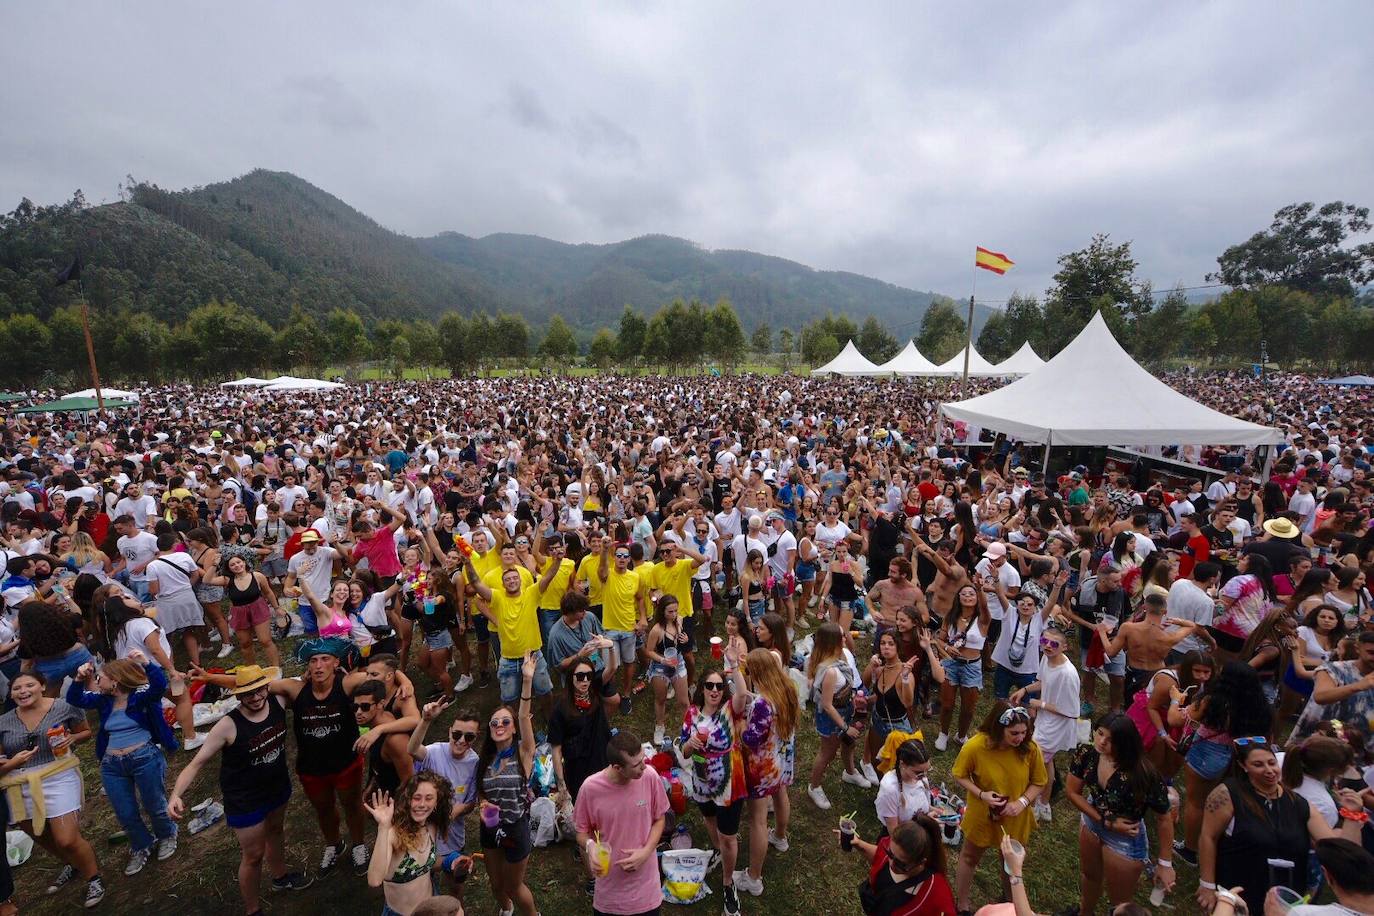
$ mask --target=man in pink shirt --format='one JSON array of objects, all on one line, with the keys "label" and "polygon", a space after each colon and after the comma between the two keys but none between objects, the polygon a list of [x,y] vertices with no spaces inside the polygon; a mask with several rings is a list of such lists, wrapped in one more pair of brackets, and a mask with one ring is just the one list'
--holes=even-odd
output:
[{"label": "man in pink shirt", "polygon": [[389,521],[375,529],[365,521],[359,520],[353,528],[356,539],[349,558],[355,567],[361,559],[366,558],[370,568],[381,580],[383,587],[389,586],[402,569],[395,542],[395,532],[405,523],[405,515],[394,508],[380,501],[369,499],[365,504],[377,513],[379,518],[389,516]]},{"label": "man in pink shirt", "polygon": [[639,737],[623,729],[612,738],[607,747],[608,766],[583,782],[575,804],[575,822],[579,845],[584,849],[596,833],[611,850],[611,869],[605,877],[596,876],[596,857],[589,854],[583,856],[595,879],[594,905],[595,916],[646,916],[660,912],[662,897],[656,849],[662,833],[669,804],[660,776],[646,765]]}]

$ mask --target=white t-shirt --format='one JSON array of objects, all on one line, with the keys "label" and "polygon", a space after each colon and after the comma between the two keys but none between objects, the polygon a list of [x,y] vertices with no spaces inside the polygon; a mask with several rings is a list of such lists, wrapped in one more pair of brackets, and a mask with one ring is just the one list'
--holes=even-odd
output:
[{"label": "white t-shirt", "polygon": [[[1039,640],[1043,627],[1043,619],[1040,613],[1033,613],[1028,624],[1021,624],[1019,613],[1013,611],[1004,619],[997,643],[992,653],[993,661],[1016,674],[1031,674],[1037,671],[1040,657]],[[1011,658],[1013,646],[1013,640],[1020,659],[1019,663],[1014,664]]]},{"label": "white t-shirt", "polygon": [[291,512],[297,500],[308,500],[309,496],[308,491],[299,485],[279,488],[276,492],[276,498],[283,514]]},{"label": "white t-shirt", "polygon": [[158,515],[158,508],[156,500],[151,496],[145,494],[133,499],[126,497],[119,500],[114,507],[115,518],[126,514],[132,517],[134,524],[141,529],[146,528],[149,518]]},{"label": "white t-shirt", "polygon": [[843,522],[838,521],[832,526],[822,523],[817,525],[815,541],[823,550],[833,550],[836,544],[851,535],[851,529]]},{"label": "white t-shirt", "polygon": [[[1014,590],[1019,589],[1022,583],[1020,575],[1015,566],[1012,562],[1008,561],[1002,564],[997,571],[997,576],[1009,598],[1013,597]],[[1006,611],[995,591],[989,590],[984,594],[993,620],[1003,620]],[[986,579],[992,579],[993,573],[990,558],[985,557],[976,565],[976,572],[980,574]]]},{"label": "white t-shirt", "polygon": [[191,576],[199,569],[194,560],[187,553],[172,553],[158,557],[150,563],[147,570],[150,580],[155,580],[158,585],[158,597],[165,599],[192,592]]},{"label": "white t-shirt", "polygon": [[[1216,608],[1215,600],[1191,580],[1186,578],[1177,580],[1170,588],[1167,603],[1168,616],[1191,620],[1206,627],[1211,624]],[[1203,649],[1205,645],[1199,637],[1189,635],[1174,647],[1179,653]],[[1171,626],[1170,631],[1178,628]]]},{"label": "white t-shirt", "polygon": [[894,765],[893,769],[886,773],[881,779],[875,803],[875,807],[879,821],[885,824],[889,818],[896,818],[900,824],[910,820],[917,814],[929,811],[932,806],[926,780],[906,780],[904,785],[899,786],[898,766]]},{"label": "white t-shirt", "polygon": [[1058,665],[1052,665],[1042,656],[1040,660],[1037,677],[1041,685],[1040,697],[1045,704],[1070,715],[1058,715],[1042,709],[1038,711],[1035,726],[1035,740],[1044,751],[1057,752],[1070,750],[1077,746],[1077,720],[1074,714],[1079,710],[1080,696],[1080,676],[1074,665],[1066,658]]},{"label": "white t-shirt", "polygon": [[165,634],[153,619],[139,616],[128,621],[117,639],[114,647],[117,658],[127,658],[132,650],[137,649],[152,660],[146,641],[149,634],[154,632],[158,633],[158,641],[167,658],[172,659],[172,650]]},{"label": "white t-shirt", "polygon": [[791,532],[784,530],[774,542],[775,553],[768,558],[768,564],[774,575],[780,577],[790,571],[791,565],[788,559],[795,559],[797,544],[796,538]]},{"label": "white t-shirt", "polygon": [[334,558],[339,554],[332,547],[320,545],[312,556],[303,550],[293,555],[288,562],[288,574],[294,573],[298,583],[304,580],[315,595],[323,600],[327,599],[332,583],[332,574]]},{"label": "white t-shirt", "polygon": [[150,532],[142,531],[131,537],[121,536],[117,542],[117,548],[126,561],[129,571],[130,579],[136,581],[148,581],[151,577],[147,570],[138,573],[132,572],[133,567],[148,563],[158,555],[157,537]]}]

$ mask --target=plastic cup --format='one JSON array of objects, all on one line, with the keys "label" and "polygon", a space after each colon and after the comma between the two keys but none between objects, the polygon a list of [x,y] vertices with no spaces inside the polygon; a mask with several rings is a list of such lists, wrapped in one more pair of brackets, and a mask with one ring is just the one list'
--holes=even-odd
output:
[{"label": "plastic cup", "polygon": [[1272,892],[1280,908],[1280,912],[1285,913],[1308,901],[1306,895],[1300,892],[1287,887],[1279,885],[1272,888]]},{"label": "plastic cup", "polygon": [[604,843],[599,842],[591,838],[587,842],[587,857],[595,866],[596,877],[603,878],[609,875],[611,864],[610,848]]},{"label": "plastic cup", "polygon": [[[1020,842],[1010,838],[1009,843],[1011,850],[1019,854],[1024,855],[1024,847]],[[1004,873],[1009,876],[1011,875],[1010,868],[1004,857],[1003,864]]]},{"label": "plastic cup", "polygon": [[493,828],[497,826],[500,820],[500,811],[499,807],[492,805],[487,805],[482,808],[481,817],[483,824],[489,828]]},{"label": "plastic cup", "polygon": [[713,659],[719,660],[723,658],[723,642],[722,637],[714,636],[710,638],[711,655]]},{"label": "plastic cup", "polygon": [[434,615],[436,603],[434,598],[425,598],[423,604],[424,613],[431,616]]},{"label": "plastic cup", "polygon": [[848,818],[840,818],[839,822],[840,838],[839,836],[840,847],[843,851],[848,852],[852,849],[852,843],[856,830],[856,823],[852,820]]},{"label": "plastic cup", "polygon": [[1149,898],[1151,905],[1158,907],[1162,905],[1165,899],[1166,891],[1163,885],[1156,883],[1152,889]]}]

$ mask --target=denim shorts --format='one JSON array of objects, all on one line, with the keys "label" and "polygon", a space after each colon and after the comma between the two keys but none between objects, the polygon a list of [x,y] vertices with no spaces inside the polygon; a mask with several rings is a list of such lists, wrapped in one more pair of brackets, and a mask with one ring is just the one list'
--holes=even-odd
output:
[{"label": "denim shorts", "polygon": [[980,689],[983,685],[983,674],[981,658],[967,660],[960,658],[948,658],[942,660],[941,664],[946,674],[946,682],[955,688],[971,688]]},{"label": "denim shorts", "polygon": [[766,599],[753,599],[748,602],[748,612],[751,624],[757,624],[766,613],[767,605]]},{"label": "denim shorts", "polygon": [[870,727],[879,742],[884,741],[891,732],[897,731],[909,733],[913,731],[909,718],[905,717],[897,720],[887,720],[874,714],[870,719]]},{"label": "denim shorts", "polygon": [[1035,681],[1036,677],[1035,673],[1016,673],[999,664],[995,667],[994,678],[994,694],[997,699],[1007,699],[1013,688],[1019,688],[1028,686]]},{"label": "denim shorts", "polygon": [[668,664],[656,661],[651,661],[648,670],[648,677],[651,679],[656,677],[671,680],[678,678],[684,678],[688,675],[684,657],[680,654],[674,659],[669,659],[676,664]]},{"label": "denim shorts", "polygon": [[1233,755],[1233,750],[1231,744],[1196,738],[1186,753],[1185,761],[1196,774],[1207,780],[1218,780],[1224,775]]},{"label": "denim shorts", "polygon": [[[1101,669],[1109,676],[1119,676],[1124,677],[1126,665],[1126,654],[1124,650],[1115,656],[1107,658]],[[1080,651],[1080,666],[1087,671],[1087,649],[1083,647]]]},{"label": "denim shorts", "polygon": [[424,633],[424,641],[427,647],[432,650],[451,649],[454,645],[451,633],[446,629],[433,633]]},{"label": "denim shorts", "polygon": [[1108,828],[1085,814],[1081,814],[1082,825],[1097,837],[1103,846],[1126,859],[1137,862],[1148,862],[1149,856],[1148,833],[1146,825],[1142,820],[1137,836],[1129,837]]},{"label": "denim shorts", "polygon": [[60,684],[65,677],[71,677],[75,680],[75,673],[85,663],[92,660],[92,655],[84,644],[78,643],[62,655],[53,658],[35,659],[34,668],[51,684]]},{"label": "denim shorts", "polygon": [[[513,703],[518,701],[521,696],[523,659],[501,657],[497,672],[502,703]],[[541,696],[549,694],[553,690],[546,661],[542,653],[535,653],[536,669],[532,684],[533,695]]]},{"label": "denim shorts", "polygon": [[836,724],[830,716],[817,705],[813,711],[815,725],[818,735],[823,738],[837,737],[843,733],[853,721],[854,707],[851,703],[844,707],[840,707],[836,709],[845,721],[846,725],[842,727]]},{"label": "denim shorts", "polygon": [[629,631],[619,630],[605,630],[604,635],[614,643],[618,656],[618,663],[622,666],[633,663],[636,657],[636,634],[633,630]]}]

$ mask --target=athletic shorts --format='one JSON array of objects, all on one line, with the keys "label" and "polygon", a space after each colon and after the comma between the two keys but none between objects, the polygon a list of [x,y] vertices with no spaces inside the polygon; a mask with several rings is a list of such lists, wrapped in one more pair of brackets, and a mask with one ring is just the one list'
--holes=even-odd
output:
[{"label": "athletic shorts", "polygon": [[358,754],[350,764],[340,771],[330,774],[313,774],[297,773],[303,789],[312,799],[332,791],[340,792],[361,788],[364,771],[364,757]]},{"label": "athletic shorts", "polygon": [[524,861],[528,858],[533,847],[530,829],[529,816],[525,815],[514,823],[500,823],[494,828],[479,823],[480,846],[485,850],[500,850],[508,863],[516,863]]},{"label": "athletic shorts", "polygon": [[745,800],[741,798],[727,806],[721,806],[714,802],[698,802],[697,806],[703,816],[708,818],[715,817],[717,829],[722,835],[731,836],[737,835],[741,821]]}]

